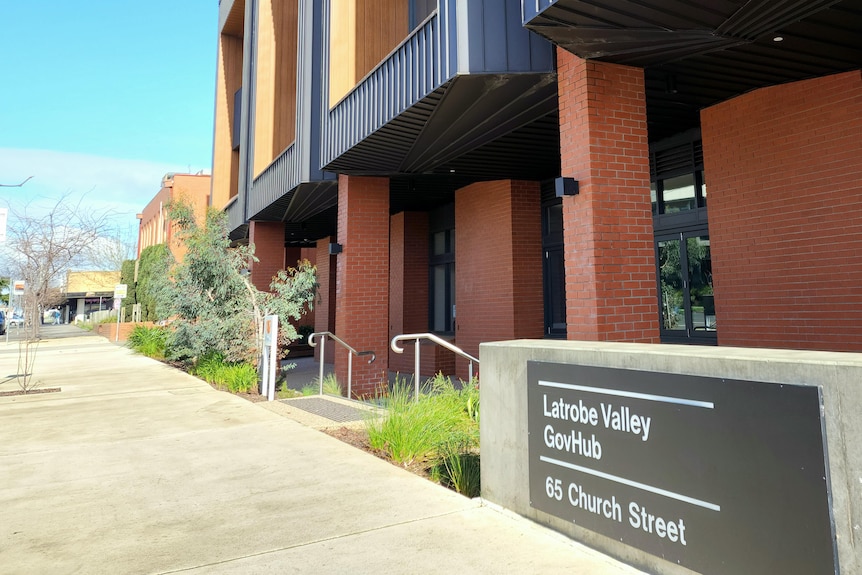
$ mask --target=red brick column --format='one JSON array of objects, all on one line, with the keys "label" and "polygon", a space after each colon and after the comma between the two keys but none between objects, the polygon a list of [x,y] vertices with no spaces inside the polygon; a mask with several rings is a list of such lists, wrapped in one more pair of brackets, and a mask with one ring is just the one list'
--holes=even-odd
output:
[{"label": "red brick column", "polygon": [[255,246],[255,254],[259,261],[250,264],[251,281],[259,290],[269,291],[272,278],[279,270],[284,269],[285,259],[285,235],[283,222],[249,221],[249,242]]},{"label": "red brick column", "polygon": [[[541,231],[541,196],[538,182],[506,181],[475,183],[456,192],[455,206],[456,226],[456,344],[469,354],[478,357],[479,343],[520,338],[542,338],[544,329],[543,310]],[[467,362],[458,359],[458,377],[467,378]]]},{"label": "red brick column", "polygon": [[575,340],[659,342],[658,310],[651,213],[647,130],[643,73],[641,69],[581,59],[562,49],[557,50],[562,175],[580,181],[580,195],[563,198],[568,338]]},{"label": "red brick column", "polygon": [[[387,178],[360,177],[340,175],[338,186],[338,241],[343,247],[342,253],[337,256],[336,318],[337,336],[358,351],[370,350],[376,353],[376,361],[370,365],[362,358],[353,358],[353,392],[354,396],[373,395],[388,377],[389,249],[389,182]],[[342,386],[346,388],[348,360],[345,350],[339,348],[336,352],[335,364],[336,374]]]},{"label": "red brick column", "polygon": [[[335,317],[335,295],[336,279],[335,275],[336,269],[334,257],[329,255],[329,245],[335,238],[327,237],[317,241],[317,253],[316,257],[318,288],[318,296],[315,302],[314,327],[315,332],[321,332],[328,331],[336,334]],[[334,363],[334,345],[327,345],[325,351],[325,363]],[[318,362],[320,358],[320,349],[319,345],[315,349],[315,357]]]},{"label": "red brick column", "polygon": [[[406,333],[423,333],[428,331],[429,249],[428,213],[402,212],[392,216],[390,224],[390,285],[389,338]],[[405,374],[414,372],[414,347],[406,346],[404,353],[400,354],[390,351],[389,360],[391,369]],[[435,373],[434,355],[430,350],[421,355],[423,375]]]}]

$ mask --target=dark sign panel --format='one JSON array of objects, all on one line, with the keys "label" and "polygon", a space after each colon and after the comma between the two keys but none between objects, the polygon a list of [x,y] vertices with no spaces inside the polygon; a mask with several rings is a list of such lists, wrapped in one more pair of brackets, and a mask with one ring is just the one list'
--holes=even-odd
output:
[{"label": "dark sign panel", "polygon": [[539,362],[528,362],[528,409],[531,506],[704,574],[834,574],[838,571],[827,472],[820,388]]}]

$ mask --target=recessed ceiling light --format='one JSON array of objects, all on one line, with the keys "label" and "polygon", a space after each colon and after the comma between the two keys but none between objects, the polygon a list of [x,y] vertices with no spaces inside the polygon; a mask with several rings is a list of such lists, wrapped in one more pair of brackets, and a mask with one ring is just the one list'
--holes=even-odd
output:
[{"label": "recessed ceiling light", "polygon": [[781,36],[775,36],[773,39],[774,42],[781,42],[785,39]]}]

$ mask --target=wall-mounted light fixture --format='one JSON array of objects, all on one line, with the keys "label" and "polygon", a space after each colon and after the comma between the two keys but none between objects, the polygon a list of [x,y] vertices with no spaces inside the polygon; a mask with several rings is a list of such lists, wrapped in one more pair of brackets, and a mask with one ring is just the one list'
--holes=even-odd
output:
[{"label": "wall-mounted light fixture", "polygon": [[336,255],[342,252],[342,250],[343,246],[341,244],[337,243],[329,243],[328,250],[329,255]]},{"label": "wall-mounted light fixture", "polygon": [[666,80],[665,93],[670,94],[677,94],[678,92],[676,76],[672,74],[668,74]]},{"label": "wall-mounted light fixture", "polygon": [[579,194],[579,182],[573,178],[565,177],[559,177],[555,179],[555,193],[556,197],[571,196]]}]

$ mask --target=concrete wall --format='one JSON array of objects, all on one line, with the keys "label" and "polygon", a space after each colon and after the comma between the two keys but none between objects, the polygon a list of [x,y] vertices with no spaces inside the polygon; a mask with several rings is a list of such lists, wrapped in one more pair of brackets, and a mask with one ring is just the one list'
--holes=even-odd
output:
[{"label": "concrete wall", "polygon": [[531,360],[775,383],[822,386],[833,511],[841,573],[862,573],[862,544],[856,542],[862,529],[862,428],[857,423],[862,410],[862,354],[830,352],[683,346],[540,340],[489,343],[480,345],[482,403],[481,434],[483,498],[562,532],[577,540],[653,573],[681,575],[692,571],[530,507],[528,469],[527,362]]}]

